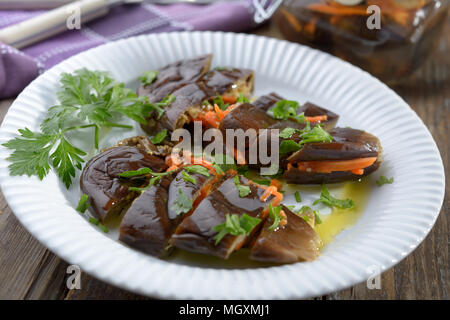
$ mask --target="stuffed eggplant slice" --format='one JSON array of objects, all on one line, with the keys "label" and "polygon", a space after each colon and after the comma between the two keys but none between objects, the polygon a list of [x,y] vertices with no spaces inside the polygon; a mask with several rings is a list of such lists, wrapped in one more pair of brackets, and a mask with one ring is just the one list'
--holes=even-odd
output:
[{"label": "stuffed eggplant slice", "polygon": [[[147,133],[152,134],[164,128],[172,131],[183,126],[193,120],[200,114],[204,113],[209,106],[205,102],[211,101],[219,95],[223,95],[235,99],[242,94],[248,96],[253,92],[253,81],[254,76],[252,70],[232,68],[217,68],[208,72],[210,61],[213,55],[208,55],[209,58],[201,57],[189,61],[185,63],[180,61],[168,67],[163,68],[157,75],[155,82],[139,90],[139,94],[149,96],[150,102],[158,102],[170,95],[172,98],[168,104],[164,107],[164,114],[160,117],[154,112],[148,119],[148,124],[141,126]],[[182,72],[179,70],[176,72],[171,69],[181,68],[185,73],[191,76],[168,76],[169,71],[176,74]],[[198,68],[201,64],[203,68]],[[188,72],[189,68],[193,69]]]},{"label": "stuffed eggplant slice", "polygon": [[[273,196],[268,196],[263,202],[261,199],[266,190],[251,183],[246,179],[237,175],[232,175],[226,177],[214,186],[209,194],[199,204],[190,216],[185,219],[178,227],[175,233],[172,237],[171,242],[174,246],[188,251],[217,256],[225,259],[229,257],[231,253],[244,245],[250,235],[244,233],[236,235],[228,234],[218,242],[217,236],[218,232],[214,227],[227,222],[227,215],[231,216],[236,213],[240,218],[245,214],[250,217],[258,219],[257,223],[249,233],[256,232],[258,225],[262,222],[265,217],[264,209]],[[238,186],[243,187],[247,190],[248,194],[243,194],[239,191]]]},{"label": "stuffed eggplant slice", "polygon": [[128,171],[138,170],[142,168],[149,168],[156,172],[161,172],[167,169],[166,162],[152,152],[156,149],[147,138],[137,137],[133,140],[126,140],[111,148],[105,150],[90,160],[83,169],[80,179],[80,186],[83,193],[89,196],[91,206],[95,215],[99,220],[103,221],[113,214],[119,214],[138,194],[129,190],[129,186],[139,186],[146,183],[143,179],[135,179],[132,181],[124,181],[120,176],[121,172]]},{"label": "stuffed eggplant slice", "polygon": [[[125,214],[120,226],[120,235],[119,239],[132,247],[157,257],[164,257],[169,253],[171,248],[168,243],[170,238],[178,225],[182,220],[185,214],[189,214],[196,203],[202,197],[202,189],[206,187],[214,179],[213,175],[209,174],[206,168],[199,173],[194,172],[188,173],[189,167],[176,169],[169,172],[147,189],[143,190],[141,194],[135,199]],[[190,179],[186,179],[186,173]]]},{"label": "stuffed eggplant slice", "polygon": [[286,169],[283,176],[288,183],[305,184],[314,184],[333,183],[352,180],[356,180],[373,172],[378,169],[382,161],[382,149],[380,141],[374,136],[364,131],[348,128],[335,128],[329,132],[333,141],[318,143],[307,143],[299,150],[291,154],[286,161]]}]

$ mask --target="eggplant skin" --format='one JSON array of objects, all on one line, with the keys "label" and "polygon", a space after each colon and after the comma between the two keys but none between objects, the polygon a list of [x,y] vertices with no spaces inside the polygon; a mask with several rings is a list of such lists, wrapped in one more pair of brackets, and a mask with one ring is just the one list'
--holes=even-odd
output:
[{"label": "eggplant skin", "polygon": [[262,110],[267,112],[270,109],[276,106],[276,103],[281,100],[285,100],[284,99],[276,93],[274,92],[273,92],[266,95],[261,96],[256,100],[252,103],[255,107]]},{"label": "eggplant skin", "polygon": [[357,175],[352,173],[348,171],[339,171],[328,173],[318,173],[302,171],[295,167],[294,166],[289,169],[284,171],[283,177],[287,183],[292,184],[318,184],[337,183],[347,181],[352,181],[361,179],[361,178],[370,174],[377,170],[381,164],[382,160],[378,160],[370,166],[364,169],[364,173],[361,175]]},{"label": "eggplant skin", "polygon": [[166,66],[160,69],[156,79],[151,85],[141,86],[138,90],[139,96],[148,96],[150,102],[160,102],[166,95],[170,94],[187,83],[195,81],[201,77],[205,73],[209,70],[212,58],[212,54],[209,54],[189,59],[177,61]]},{"label": "eggplant skin", "polygon": [[291,263],[303,261],[314,261],[319,255],[322,242],[319,236],[305,220],[288,209],[287,207],[282,206],[287,218],[287,224],[273,231],[268,229],[273,222],[269,219],[266,221],[250,252],[250,259],[258,261],[274,263]]},{"label": "eggplant skin", "polygon": [[89,196],[91,207],[96,217],[103,221],[112,213],[120,212],[135,196],[134,192],[129,192],[128,187],[122,183],[118,175],[121,172],[132,170],[137,170],[141,168],[148,167],[157,172],[161,172],[167,169],[165,162],[161,159],[133,146],[120,146],[112,148],[106,150],[92,158],[86,165],[83,170],[80,179],[80,186],[83,193]]},{"label": "eggplant skin", "polygon": [[[188,251],[216,256],[225,259],[227,259],[237,246],[244,244],[247,238],[245,235],[235,236],[228,234],[216,245],[214,237],[218,234],[213,229],[214,226],[224,223],[226,218],[226,214],[237,214],[241,215],[245,213],[254,217],[262,217],[262,212],[267,205],[271,198],[264,202],[259,199],[265,190],[249,183],[251,191],[249,195],[241,198],[232,177],[231,176],[217,186],[213,187],[213,191],[200,202],[191,215],[184,219],[177,229],[171,240],[171,244],[176,247]],[[249,182],[245,178],[240,177],[241,184],[245,185]],[[259,228],[256,226],[254,232]]]},{"label": "eggplant skin", "polygon": [[171,175],[163,177],[158,184],[152,186],[135,199],[126,213],[121,223],[119,240],[127,244],[131,247],[157,257],[163,257],[169,252],[166,250],[167,244],[181,217],[169,218],[167,205],[169,196],[169,187],[175,176],[175,172]]},{"label": "eggplant skin", "polygon": [[216,69],[212,70],[202,76],[199,81],[209,88],[217,94],[221,95],[225,94],[227,95],[238,96],[242,93],[243,95],[248,96],[253,92],[254,86],[254,71],[247,69],[225,68],[220,70]]}]

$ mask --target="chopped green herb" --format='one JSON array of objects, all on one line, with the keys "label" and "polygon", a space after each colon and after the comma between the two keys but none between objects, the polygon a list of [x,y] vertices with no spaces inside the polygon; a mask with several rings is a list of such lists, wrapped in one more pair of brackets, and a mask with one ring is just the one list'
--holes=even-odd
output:
[{"label": "chopped green herb", "polygon": [[319,125],[317,125],[312,129],[304,132],[300,135],[302,139],[300,142],[301,146],[307,143],[328,142],[332,142],[333,139],[331,135],[327,132]]},{"label": "chopped green herb", "polygon": [[313,202],[314,206],[315,205],[319,203],[322,203],[332,208],[335,207],[343,209],[346,209],[353,208],[355,205],[353,200],[349,199],[342,200],[335,198],[330,194],[326,185],[322,185],[322,189],[321,193],[320,198]]},{"label": "chopped green herb", "polygon": [[242,235],[249,235],[254,228],[261,222],[261,219],[249,216],[245,213],[240,216],[240,218],[238,214],[229,215],[231,214],[227,213],[225,218],[226,218],[225,222],[221,224],[214,226],[213,230],[219,233],[214,237],[215,241],[216,246],[228,233],[235,236]]},{"label": "chopped green herb", "polygon": [[224,173],[224,172],[221,167],[217,164],[213,164],[213,167],[218,175],[223,175]]},{"label": "chopped green herb", "polygon": [[287,139],[291,138],[293,134],[299,131],[299,130],[289,127],[288,127],[284,129],[279,133],[279,137],[286,139]]},{"label": "chopped green herb", "polygon": [[280,145],[279,149],[280,157],[282,157],[293,152],[297,151],[301,149],[301,145],[293,140],[283,140]]},{"label": "chopped green herb", "polygon": [[385,184],[392,184],[394,182],[394,178],[392,176],[389,180],[388,178],[384,176],[380,176],[379,180],[376,181],[377,186],[380,187],[384,185]]},{"label": "chopped green herb", "polygon": [[301,203],[302,201],[302,199],[300,194],[297,190],[294,195],[297,203]]},{"label": "chopped green herb", "polygon": [[216,69],[214,70],[220,71],[228,70],[226,71],[232,71],[232,68],[228,67],[224,67],[218,66],[214,68]]},{"label": "chopped green herb", "polygon": [[213,99],[213,104],[217,104],[218,107],[222,110],[226,110],[228,108],[229,104],[224,102],[222,96],[218,94],[214,100]]},{"label": "chopped green herb", "polygon": [[249,103],[249,99],[246,97],[245,97],[243,93],[240,93],[240,94],[236,102],[239,103]]},{"label": "chopped green herb", "polygon": [[196,178],[190,175],[185,171],[184,170],[181,172],[183,180],[187,181],[185,182],[190,182],[195,185],[197,182]]},{"label": "chopped green herb", "polygon": [[211,176],[210,175],[207,168],[200,165],[193,165],[191,166],[185,167],[185,169],[184,170],[188,171],[187,172],[200,174],[203,175],[207,177]]},{"label": "chopped green herb", "polygon": [[293,211],[294,210],[296,206],[294,205],[289,205],[285,206],[290,210]]},{"label": "chopped green herb", "polygon": [[151,70],[143,73],[143,75],[138,78],[144,86],[152,84],[156,79],[159,72],[160,71],[155,71]]},{"label": "chopped green herb", "polygon": [[272,231],[273,231],[277,229],[280,223],[283,218],[281,215],[282,207],[280,206],[273,207],[271,202],[268,207],[269,215],[270,219],[274,222],[272,224],[268,229]]},{"label": "chopped green herb", "polygon": [[297,115],[297,110],[299,106],[299,103],[295,101],[287,100],[282,100],[278,101],[275,107],[267,111],[267,113],[276,119],[283,120],[291,119],[295,120],[300,123],[304,123],[305,122],[305,118],[304,113]]},{"label": "chopped green herb", "polygon": [[234,182],[239,192],[239,196],[241,197],[245,197],[249,195],[251,191],[250,187],[248,186],[244,186],[240,184],[239,176],[237,174],[233,179]]},{"label": "chopped green herb", "polygon": [[178,215],[182,214],[183,213],[187,213],[193,208],[192,201],[185,195],[181,189],[179,189],[178,192],[178,196],[173,205],[171,208]]},{"label": "chopped green herb", "polygon": [[105,233],[108,233],[109,231],[107,227],[100,223],[101,222],[97,219],[92,217],[89,217],[89,220],[88,220],[91,224],[96,225],[99,229]]},{"label": "chopped green herb", "polygon": [[100,223],[98,219],[91,217],[89,217],[89,222],[95,225],[98,225]]},{"label": "chopped green herb", "polygon": [[88,195],[84,194],[83,194],[80,199],[76,208],[77,211],[81,213],[83,213],[89,208],[90,204],[88,201]]},{"label": "chopped green herb", "polygon": [[248,177],[249,173],[250,175],[250,170],[248,166],[246,165],[242,165],[244,166],[239,166],[237,169],[238,174],[239,174],[245,177]]},{"label": "chopped green herb", "polygon": [[320,217],[319,212],[316,210],[313,211],[315,218],[315,223],[320,224],[322,223],[322,221]]},{"label": "chopped green herb", "polygon": [[154,173],[151,169],[147,167],[144,167],[137,170],[135,170],[125,171],[118,174],[118,176],[124,178],[128,178],[150,174],[154,174]]},{"label": "chopped green herb", "polygon": [[156,135],[151,138],[150,137],[150,141],[154,144],[159,144],[166,138],[168,133],[167,129],[162,129],[164,130],[159,131]]},{"label": "chopped green herb", "polygon": [[263,185],[270,186],[271,181],[266,179],[253,179],[254,182],[260,185]]},{"label": "chopped green herb", "polygon": [[310,211],[312,210],[309,206],[303,205],[305,206],[300,207],[302,208],[296,213],[300,215],[306,212],[306,211]]},{"label": "chopped green herb", "polygon": [[307,222],[309,222],[309,220],[308,216],[305,215],[300,217],[302,218]]}]

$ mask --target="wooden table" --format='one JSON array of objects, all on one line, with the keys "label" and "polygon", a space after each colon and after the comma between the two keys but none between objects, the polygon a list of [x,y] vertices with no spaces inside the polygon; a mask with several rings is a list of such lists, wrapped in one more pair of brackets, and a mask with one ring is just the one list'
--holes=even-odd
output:
[{"label": "wooden table", "polygon": [[[0,299],[148,299],[146,298],[114,287],[83,273],[81,279],[81,290],[67,290],[66,285],[66,269],[68,264],[53,254],[32,237],[20,224],[11,211],[0,192]],[[363,283],[342,291],[330,294],[316,299],[449,299],[449,254],[448,250],[449,234],[449,209],[450,205],[449,188],[447,184],[443,208],[435,225],[428,236],[416,250],[397,265],[382,274],[381,289],[368,290],[365,283]],[[448,181],[449,150],[450,94],[450,23],[448,23],[438,49],[415,75],[402,84],[394,88],[418,114],[430,130],[440,150],[446,169],[446,176]],[[282,38],[276,26],[269,24],[254,31],[253,33]],[[0,118],[3,118],[13,100],[0,101]]]}]

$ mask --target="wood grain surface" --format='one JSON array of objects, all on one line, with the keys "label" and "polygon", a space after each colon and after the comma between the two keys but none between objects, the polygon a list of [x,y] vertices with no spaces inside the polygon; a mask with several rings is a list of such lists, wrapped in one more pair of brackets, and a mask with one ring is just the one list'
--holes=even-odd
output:
[{"label": "wood grain surface", "polygon": [[[66,271],[68,264],[49,251],[36,240],[22,227],[9,208],[2,194],[0,192],[0,299],[149,299],[112,286],[83,273],[81,277],[81,289],[67,290],[66,282],[68,275]],[[396,266],[383,273],[381,280],[381,289],[367,289],[365,282],[342,291],[323,296],[315,299],[449,299],[449,206],[449,187],[447,183],[444,204],[437,222],[429,234],[419,247]],[[447,25],[438,49],[414,75],[393,88],[419,115],[431,132],[440,150],[446,171],[447,182],[449,178],[449,170],[450,74],[450,24],[447,20]],[[252,33],[279,38],[282,38],[275,24],[267,24]],[[13,100],[0,101],[0,120],[4,117]]]}]

